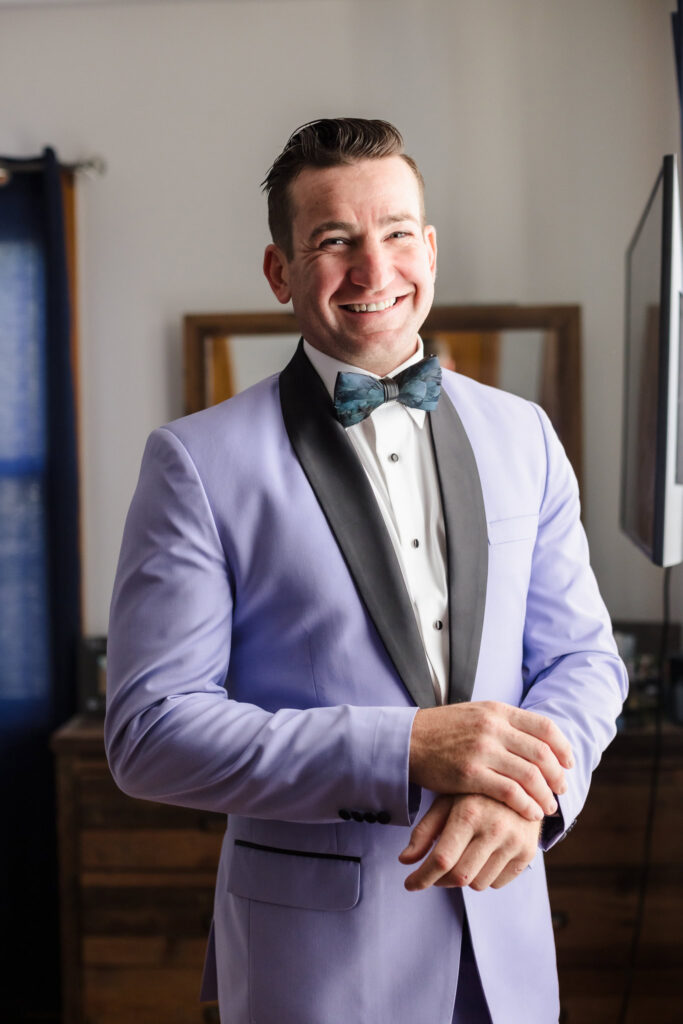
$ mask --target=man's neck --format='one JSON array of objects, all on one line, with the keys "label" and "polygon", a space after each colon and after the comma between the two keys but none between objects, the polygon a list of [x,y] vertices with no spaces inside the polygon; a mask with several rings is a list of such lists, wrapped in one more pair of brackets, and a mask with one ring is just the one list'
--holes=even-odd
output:
[{"label": "man's neck", "polygon": [[[353,363],[348,363],[326,354],[319,350],[306,339],[304,339],[304,351],[323,381],[330,395],[334,398],[334,387],[338,372],[354,372],[367,373],[373,376],[380,377],[381,375],[370,369]],[[382,376],[392,376],[408,366],[420,360],[423,356],[423,344],[418,335],[416,350],[412,355]]]}]

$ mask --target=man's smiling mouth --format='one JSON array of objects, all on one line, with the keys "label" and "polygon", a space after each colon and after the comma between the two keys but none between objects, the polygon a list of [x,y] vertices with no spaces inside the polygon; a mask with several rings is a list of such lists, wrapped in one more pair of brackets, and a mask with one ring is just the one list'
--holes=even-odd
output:
[{"label": "man's smiling mouth", "polygon": [[375,303],[353,303],[345,304],[341,307],[355,313],[378,312],[385,310],[396,304],[398,297]]}]

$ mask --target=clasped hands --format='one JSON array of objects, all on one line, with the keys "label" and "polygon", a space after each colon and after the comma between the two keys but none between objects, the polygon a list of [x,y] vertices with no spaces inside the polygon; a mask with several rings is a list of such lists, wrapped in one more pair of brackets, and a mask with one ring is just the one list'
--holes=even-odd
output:
[{"label": "clasped hands", "polygon": [[555,795],[566,792],[565,770],[574,766],[570,746],[560,729],[546,716],[498,702],[485,701],[418,710],[413,726],[410,750],[410,780],[440,794],[412,831],[410,842],[399,858],[403,864],[423,863],[405,879],[405,887],[413,892],[433,885],[445,887],[500,888],[518,876],[535,856],[543,816],[557,811]]}]

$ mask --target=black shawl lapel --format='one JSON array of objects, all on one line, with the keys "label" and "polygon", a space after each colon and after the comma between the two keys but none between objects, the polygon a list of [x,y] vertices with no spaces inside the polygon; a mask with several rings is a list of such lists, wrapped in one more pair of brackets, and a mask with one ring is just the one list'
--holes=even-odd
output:
[{"label": "black shawl lapel", "polygon": [[429,414],[438,473],[446,532],[448,571],[450,663],[448,703],[470,701],[474,684],[482,635],[488,568],[488,540],[486,518],[481,483],[473,451],[459,415],[443,387],[437,408]]},{"label": "black shawl lapel", "polygon": [[429,669],[412,607],[394,550],[368,479],[342,427],[333,415],[331,399],[317,373],[306,356],[301,342],[296,353],[279,378],[280,398],[285,426],[294,450],[335,536],[362,599],[394,666],[415,703],[422,707],[435,706],[435,700]]}]

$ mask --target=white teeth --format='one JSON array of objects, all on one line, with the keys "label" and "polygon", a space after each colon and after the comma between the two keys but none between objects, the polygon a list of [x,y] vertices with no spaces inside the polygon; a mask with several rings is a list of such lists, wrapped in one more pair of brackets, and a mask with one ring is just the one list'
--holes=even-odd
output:
[{"label": "white teeth", "polygon": [[393,298],[379,303],[359,304],[348,304],[346,307],[355,312],[371,312],[382,311],[392,306],[396,303],[397,299]]}]

